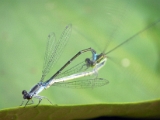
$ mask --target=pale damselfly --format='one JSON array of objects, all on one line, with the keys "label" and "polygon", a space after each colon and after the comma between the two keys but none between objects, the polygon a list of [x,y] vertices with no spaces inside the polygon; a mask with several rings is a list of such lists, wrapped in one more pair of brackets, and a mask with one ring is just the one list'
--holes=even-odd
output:
[{"label": "pale damselfly", "polygon": [[[47,74],[50,70],[51,68],[56,62],[60,56],[64,48],[67,43],[72,29],[72,25],[70,23],[65,29],[62,34],[59,40],[60,41],[56,41],[55,35],[56,34],[52,33],[48,36],[48,40],[45,54],[45,58],[42,72],[42,76],[40,82],[38,83],[33,87],[32,87],[30,91],[28,92],[25,90],[22,91],[23,97],[23,98],[28,100],[25,105],[26,106],[30,100],[33,102],[32,98],[36,98],[39,99],[39,103],[36,105],[40,105],[39,104],[43,98],[46,99],[52,104],[49,100],[49,99],[43,96],[39,96],[38,94],[43,91],[43,90],[48,88],[55,83],[62,82],[73,79],[86,76],[91,75],[95,73],[95,69],[94,71],[87,72],[89,73],[84,72],[77,74],[72,75],[74,76],[65,77],[57,79],[56,78],[62,71],[65,68],[76,58],[81,54],[86,52],[91,51],[92,53],[92,61],[95,61],[97,58],[96,52],[91,48],[85,49],[80,51],[74,56],[63,66],[48,80],[44,82],[44,79]],[[100,85],[96,85],[99,86],[104,85],[104,84],[109,82],[104,79],[99,79],[101,78],[97,79],[93,82],[96,82]],[[105,59],[98,64],[96,64],[96,70],[98,70],[105,65]],[[84,80],[86,81],[82,81],[77,85],[81,86],[85,84],[91,80]],[[87,84],[88,87],[92,85],[91,84]],[[23,102],[22,100],[22,104],[19,106],[23,105],[24,100]],[[87,65],[91,64],[89,63],[85,64]],[[90,66],[86,66],[88,67]]]},{"label": "pale damselfly", "polygon": [[[98,74],[98,71],[104,66],[108,58],[109,58],[108,55],[109,54],[120,47],[126,43],[130,41],[134,38],[148,29],[154,26],[160,22],[160,20],[157,21],[149,25],[143,29],[134,34],[130,37],[118,45],[107,52],[103,51],[102,53],[98,54],[96,52],[93,48],[92,51],[92,56],[91,60],[90,58],[86,58],[85,61],[82,62],[67,70],[60,74],[56,80],[57,81],[52,81],[52,85],[55,86],[65,87],[70,88],[86,88],[91,87],[91,88],[99,86],[102,86],[108,84],[109,82],[108,80],[101,78],[97,78],[98,75],[94,78],[89,80],[69,81],[66,80],[69,80],[78,78],[92,75],[97,74]],[[87,71],[85,71],[89,68],[91,68],[91,70]],[[84,68],[82,73],[82,69],[83,67],[87,67],[85,69]],[[62,81],[64,82],[58,82],[60,81]],[[65,82],[63,81],[67,81],[68,82]],[[84,82],[84,84],[81,83]],[[66,77],[63,77],[64,76]]]},{"label": "pale damselfly", "polygon": [[[74,56],[59,70],[48,80],[45,82],[43,82],[44,78],[49,71],[51,67],[59,57],[60,56],[59,51],[62,51],[62,48],[64,48],[65,44],[64,43],[61,45],[61,43],[54,45],[54,48],[47,45],[47,49],[45,55],[45,63],[43,68],[41,81],[37,84],[28,92],[24,90],[22,91],[23,97],[23,98],[28,100],[25,105],[26,106],[31,99],[33,104],[33,102],[32,98],[36,98],[39,99],[39,103],[36,105],[40,105],[39,104],[44,97],[46,99],[52,104],[46,97],[37,95],[41,92],[41,91],[50,87],[51,86],[57,86],[68,87],[81,88],[96,87],[105,85],[109,83],[109,81],[105,79],[96,77],[92,79],[75,81],[67,81],[74,79],[92,75],[95,74],[97,74],[100,69],[104,66],[107,60],[107,55],[118,48],[124,44],[128,42],[138,35],[160,22],[160,20],[157,21],[138,32],[133,35],[129,38],[109,51],[105,53],[105,52],[99,53],[101,54],[96,54],[96,52],[94,49],[90,48],[82,50],[79,52]],[[85,62],[80,63],[70,69],[63,72],[61,71],[65,68],[76,58],[82,53],[87,52],[87,51],[91,51],[92,55],[92,59],[88,58],[85,61]],[[60,40],[68,42],[67,41],[70,34],[71,29],[71,25],[68,25],[62,34]],[[53,33],[52,36],[50,34],[48,42],[49,41],[51,40],[50,38],[55,37]],[[92,69],[87,71],[88,67]],[[51,52],[49,55],[46,53]],[[53,52],[52,50],[51,48],[53,48]],[[58,47],[61,46],[64,46],[62,47]],[[61,48],[60,50],[58,49]],[[23,103],[22,101],[22,103],[21,106]],[[49,57],[49,61],[48,59]]]}]

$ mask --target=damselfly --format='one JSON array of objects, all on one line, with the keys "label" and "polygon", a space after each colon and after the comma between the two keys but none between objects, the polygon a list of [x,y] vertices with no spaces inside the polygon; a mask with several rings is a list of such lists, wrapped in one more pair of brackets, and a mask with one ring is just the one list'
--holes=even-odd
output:
[{"label": "damselfly", "polygon": [[[48,80],[44,82],[45,81],[43,81],[46,75],[50,70],[50,69],[60,56],[60,54],[62,51],[67,42],[71,32],[71,25],[68,25],[62,34],[62,35],[59,41],[55,43],[53,45],[53,41],[55,42],[55,35],[50,33],[49,37],[46,51],[45,56],[45,60],[43,69],[42,73],[42,77],[39,83],[37,84],[28,92],[26,90],[22,90],[23,98],[28,100],[25,105],[26,106],[30,100],[33,102],[32,98],[36,98],[39,99],[39,103],[36,105],[40,105],[39,104],[43,98],[46,99],[52,104],[46,97],[37,95],[41,92],[41,91],[50,87],[51,85],[56,86],[71,87],[78,88],[82,88],[95,87],[105,85],[109,83],[108,80],[102,78],[98,78],[96,77],[93,79],[74,81],[67,81],[74,79],[83,77],[95,74],[97,74],[100,69],[104,66],[107,60],[107,55],[118,48],[124,44],[128,42],[138,35],[160,22],[160,20],[157,21],[138,32],[134,34],[134,35],[127,39],[123,42],[109,51],[105,53],[106,52],[99,53],[101,54],[96,54],[96,52],[94,49],[90,48],[82,50],[79,52],[74,56],[59,70]],[[90,58],[85,59],[85,62],[80,63],[77,65],[63,72],[61,71],[65,68],[76,58],[81,54],[88,51],[91,51],[92,55],[92,56],[91,60]],[[91,68],[90,71],[86,69]],[[23,101],[21,105],[22,105],[24,101]]]},{"label": "damselfly", "polygon": [[[43,98],[46,99],[52,104],[49,100],[49,99],[43,96],[39,96],[38,94],[45,89],[49,88],[49,87],[55,83],[59,82],[63,82],[69,80],[77,78],[75,74],[71,77],[66,78],[56,79],[56,77],[58,77],[64,68],[65,68],[76,58],[81,54],[87,52],[87,51],[91,51],[93,56],[92,61],[95,61],[97,58],[97,56],[95,52],[92,48],[85,49],[80,51],[74,56],[63,66],[49,79],[50,80],[44,81],[45,76],[48,74],[51,68],[56,62],[59,58],[64,48],[68,41],[68,39],[70,35],[72,29],[72,25],[70,23],[65,29],[60,38],[59,41],[56,41],[55,35],[56,34],[52,33],[48,36],[48,41],[45,54],[45,58],[42,72],[42,76],[40,82],[38,83],[28,92],[25,90],[22,91],[23,97],[23,98],[28,100],[25,105],[26,106],[30,100],[31,100],[33,104],[33,102],[32,98],[36,98],[39,99],[39,104]],[[105,83],[105,82],[108,83],[108,81],[106,82],[104,79],[96,79],[95,82],[97,82],[99,84],[98,86],[104,85]],[[104,66],[105,61],[102,61],[104,62],[100,64],[96,64],[96,70],[98,70],[102,67]],[[81,74],[82,78],[84,76],[88,76],[90,73],[90,75],[94,73],[94,71],[93,71],[88,74],[84,73],[83,73],[79,73],[78,77],[80,77],[80,74]],[[91,81],[89,80],[84,80],[86,81],[82,81],[77,85],[84,85],[84,83]],[[91,64],[87,63],[86,66]],[[91,86],[91,84],[88,84],[88,86]],[[23,100],[21,105],[23,105]],[[88,67],[90,67],[89,65]]]},{"label": "damselfly", "polygon": [[[85,61],[84,61],[69,69],[61,73],[56,80],[51,82],[53,86],[58,86],[70,88],[86,88],[91,87],[91,88],[99,86],[102,86],[108,84],[109,82],[108,80],[101,78],[97,78],[98,75],[94,78],[89,80],[82,80],[68,81],[66,80],[70,80],[87,76],[91,75],[98,74],[98,71],[104,66],[108,58],[108,55],[112,52],[120,47],[126,43],[130,41],[134,38],[148,29],[154,26],[160,22],[160,20],[159,20],[155,22],[146,27],[133,35],[115,47],[107,52],[105,52],[105,49],[102,53],[98,54],[97,54],[95,50],[92,49],[92,58],[86,58]],[[91,70],[87,71],[88,68],[91,68]]]}]

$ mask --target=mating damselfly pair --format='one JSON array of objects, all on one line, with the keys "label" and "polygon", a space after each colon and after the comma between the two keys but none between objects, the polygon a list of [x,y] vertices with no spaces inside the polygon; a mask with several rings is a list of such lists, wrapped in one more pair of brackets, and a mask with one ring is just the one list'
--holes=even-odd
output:
[{"label": "mating damselfly pair", "polygon": [[[97,54],[95,50],[91,48],[84,49],[80,51],[75,55],[65,64],[49,79],[45,81],[44,82],[45,77],[49,72],[52,67],[57,61],[61,55],[62,52],[67,43],[71,33],[72,29],[72,25],[70,24],[66,27],[58,41],[56,41],[55,35],[56,34],[52,33],[48,36],[48,40],[45,54],[44,63],[43,67],[41,80],[28,92],[26,90],[22,90],[23,98],[28,100],[25,105],[26,106],[31,99],[32,104],[33,102],[32,98],[36,98],[39,99],[39,103],[36,105],[39,105],[43,98],[46,99],[52,104],[49,100],[49,99],[43,96],[39,96],[39,93],[48,88],[51,86],[58,86],[80,88],[92,88],[101,86],[105,85],[109,83],[109,81],[104,78],[99,78],[98,75],[91,79],[76,80],[76,78],[79,78],[93,75],[98,74],[99,70],[103,67],[107,61],[107,55],[115,50],[124,44],[128,42],[141,33],[150,28],[156,24],[160,22],[160,20],[157,21],[138,32],[133,35],[120,44],[109,51],[107,52],[103,52],[99,54]],[[73,60],[78,59],[78,55],[90,51],[92,54],[91,58],[84,58],[84,62],[80,63],[68,70],[64,71],[69,65]],[[21,105],[23,105],[23,100]]]}]

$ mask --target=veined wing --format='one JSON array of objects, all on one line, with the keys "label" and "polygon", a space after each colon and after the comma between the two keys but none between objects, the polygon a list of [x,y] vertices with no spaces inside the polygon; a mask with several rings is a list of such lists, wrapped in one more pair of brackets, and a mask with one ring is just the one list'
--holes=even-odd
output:
[{"label": "veined wing", "polygon": [[[88,70],[92,69],[92,67],[88,67],[85,62],[85,60],[83,61],[68,69],[61,73],[55,77],[56,79],[61,78],[67,76],[69,76],[76,73],[88,71]],[[91,57],[90,59],[92,59]]]},{"label": "veined wing", "polygon": [[107,84],[110,82],[108,80],[101,78],[96,78],[94,79],[88,79],[84,80],[86,79],[82,80],[75,80],[67,82],[63,81],[65,82],[57,82],[52,85],[53,86],[63,87],[68,88],[78,88],[76,89],[85,88],[93,88],[102,86]]},{"label": "veined wing", "polygon": [[74,66],[59,74],[56,78],[57,80],[57,78],[61,78],[67,76],[80,72],[86,71],[88,69],[85,63],[86,62],[80,62],[80,63]]},{"label": "veined wing", "polygon": [[67,26],[66,27],[61,36],[59,40],[56,40],[55,34],[53,33],[49,34],[48,39],[48,40],[45,53],[43,68],[42,73],[41,81],[43,81],[45,77],[52,67],[57,61],[60,57],[68,41],[68,39],[71,33],[72,25],[70,24]]}]

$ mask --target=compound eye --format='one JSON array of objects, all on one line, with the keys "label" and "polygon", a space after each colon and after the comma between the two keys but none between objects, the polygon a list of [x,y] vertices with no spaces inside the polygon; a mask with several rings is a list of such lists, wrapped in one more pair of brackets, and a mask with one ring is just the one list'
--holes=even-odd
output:
[{"label": "compound eye", "polygon": [[93,62],[88,58],[85,59],[85,60],[87,67],[89,67],[93,65]]},{"label": "compound eye", "polygon": [[85,61],[86,63],[90,63],[90,59],[88,58],[86,58]]},{"label": "compound eye", "polygon": [[27,92],[28,91],[24,90],[22,92],[23,96],[25,94],[27,94]]}]

